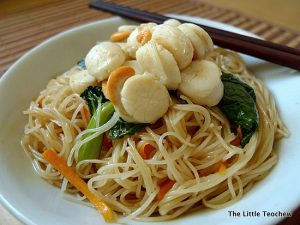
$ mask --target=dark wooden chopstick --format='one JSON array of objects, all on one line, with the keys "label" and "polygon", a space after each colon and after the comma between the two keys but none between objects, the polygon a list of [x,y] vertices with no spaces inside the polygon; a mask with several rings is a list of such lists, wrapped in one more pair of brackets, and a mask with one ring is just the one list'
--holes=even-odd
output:
[{"label": "dark wooden chopstick", "polygon": [[[141,22],[150,22],[161,23],[166,20],[172,18],[163,15],[142,10],[133,8],[104,1],[99,0],[90,4],[91,7],[114,13],[131,19],[137,20]],[[224,35],[236,38],[237,35],[239,36],[240,40],[244,40],[248,42],[261,44],[259,43],[263,42],[259,39],[237,34],[232,32],[227,31],[216,28],[210,27],[202,24],[198,24],[209,33],[213,34],[217,34]],[[272,48],[281,49],[287,52],[300,55],[300,51],[296,49],[290,48],[285,46],[272,43],[273,42],[263,41],[265,46]],[[187,21],[179,20],[182,22],[189,22]]]},{"label": "dark wooden chopstick", "polygon": [[[289,67],[295,69],[300,70],[300,51],[296,49],[281,45],[277,44],[271,42],[234,33],[215,28],[200,24],[197,24],[207,31],[212,38],[214,43],[219,46],[259,58],[265,60],[281,65]],[[161,23],[168,19],[172,18],[166,16],[137,9],[104,1],[97,1],[90,4],[90,7],[110,12],[124,17],[142,22],[150,22]],[[178,20],[184,23],[188,23],[188,21]]]}]

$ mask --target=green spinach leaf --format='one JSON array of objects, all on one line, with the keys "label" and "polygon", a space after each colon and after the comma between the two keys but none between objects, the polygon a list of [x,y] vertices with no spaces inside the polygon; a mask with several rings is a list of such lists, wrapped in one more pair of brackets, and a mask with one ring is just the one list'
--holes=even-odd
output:
[{"label": "green spinach leaf", "polygon": [[232,123],[241,127],[243,135],[241,142],[241,146],[244,147],[249,141],[251,137],[258,127],[258,115],[256,107],[256,98],[254,90],[249,86],[233,75],[231,74],[222,72],[221,80],[222,80],[224,87],[224,94],[219,104],[219,106],[222,111]]},{"label": "green spinach leaf", "polygon": [[95,112],[97,108],[99,103],[103,103],[108,101],[108,99],[106,99],[102,91],[102,88],[98,86],[89,86],[80,96],[85,100],[89,108],[91,114],[92,116]]},{"label": "green spinach leaf", "polygon": [[145,128],[146,125],[147,127],[147,124],[142,124],[131,123],[127,122],[120,118],[118,122],[109,130],[109,135],[108,133],[109,138],[113,140],[116,139],[120,138],[128,134],[135,134],[135,133],[140,131]]}]

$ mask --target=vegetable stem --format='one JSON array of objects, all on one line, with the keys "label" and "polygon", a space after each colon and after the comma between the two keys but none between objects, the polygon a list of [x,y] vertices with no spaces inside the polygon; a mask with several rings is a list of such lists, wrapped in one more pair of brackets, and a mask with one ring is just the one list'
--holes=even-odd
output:
[{"label": "vegetable stem", "polygon": [[159,190],[158,194],[157,194],[155,199],[159,201],[163,199],[166,194],[173,186],[176,182],[175,180],[171,180],[167,179],[167,180],[163,182],[160,186],[160,190]]},{"label": "vegetable stem", "polygon": [[[83,144],[79,150],[78,155],[78,161],[80,161],[90,159],[95,159],[99,158],[100,152],[102,148],[103,136],[103,134],[99,134],[98,136],[91,140]],[[99,126],[101,126],[107,122],[111,117],[114,111],[114,107],[112,103],[110,102],[106,102],[103,104],[98,106],[97,110],[96,111],[90,121],[88,125],[87,129],[91,129],[96,128],[97,124],[96,122],[98,118],[99,120]],[[91,132],[84,135],[83,136],[83,140],[93,134]]]}]

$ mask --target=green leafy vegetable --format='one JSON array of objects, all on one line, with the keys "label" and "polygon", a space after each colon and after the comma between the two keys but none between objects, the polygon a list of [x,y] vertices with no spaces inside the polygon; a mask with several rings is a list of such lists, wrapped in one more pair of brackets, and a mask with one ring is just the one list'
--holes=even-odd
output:
[{"label": "green leafy vegetable", "polygon": [[[96,87],[90,86],[80,95],[86,102],[89,108],[91,115],[93,115],[88,125],[87,129],[91,129],[96,128],[96,124],[97,118],[99,121],[99,126],[101,126],[107,122],[111,118],[114,111],[114,107],[112,103],[107,99],[105,97],[102,91],[101,87],[95,86]],[[78,153],[78,161],[89,159],[98,159],[102,148],[103,134],[101,134],[96,137],[90,140],[81,146]],[[127,134],[133,134],[143,129],[147,124],[139,124],[129,123],[121,119],[109,130],[109,139],[115,139],[120,138]],[[91,132],[83,135],[83,140],[94,134]]]},{"label": "green leafy vegetable", "polygon": [[256,98],[254,90],[249,86],[234,76],[234,75],[222,72],[221,80],[222,80],[224,87],[224,94],[219,104],[219,107],[231,122],[241,127],[243,135],[241,142],[241,146],[244,147],[249,141],[251,137],[258,127],[258,115],[256,107]]},{"label": "green leafy vegetable", "polygon": [[106,99],[102,91],[101,87],[97,86],[89,86],[80,96],[85,100],[89,108],[91,114],[92,116],[95,112],[97,108],[99,103],[103,103],[109,100],[107,99]]},{"label": "green leafy vegetable", "polygon": [[145,128],[145,126],[148,124],[141,124],[143,123],[138,124],[132,123],[127,122],[122,119],[118,119],[120,120],[109,130],[109,138],[113,140],[116,139],[120,138],[128,134],[133,134],[140,131]]},{"label": "green leafy vegetable", "polygon": [[[100,135],[83,144],[79,150],[78,155],[78,161],[89,159],[98,159],[102,148],[103,136],[103,134],[100,134]],[[114,111],[114,107],[112,103],[108,101],[101,105],[100,104],[90,121],[87,128],[88,129],[96,128],[96,122],[98,116],[99,118],[99,126],[101,126],[104,124],[111,118]],[[94,133],[88,133],[85,135],[83,135],[83,139],[87,138],[88,137]]]},{"label": "green leafy vegetable", "polygon": [[[95,86],[90,86],[80,95],[86,102],[89,108],[90,112],[92,116],[88,125],[87,129],[91,129],[96,128],[96,124],[97,118],[99,122],[99,126],[101,126],[107,122],[111,117],[114,111],[114,105],[106,99],[102,91],[101,87]],[[89,159],[94,159],[98,158],[102,147],[103,138],[103,134],[101,134],[87,142],[80,147],[78,154],[78,161]],[[84,139],[94,134],[91,132],[83,135],[83,139]]]},{"label": "green leafy vegetable", "polygon": [[85,58],[83,58],[77,62],[77,65],[83,69],[86,69]]}]

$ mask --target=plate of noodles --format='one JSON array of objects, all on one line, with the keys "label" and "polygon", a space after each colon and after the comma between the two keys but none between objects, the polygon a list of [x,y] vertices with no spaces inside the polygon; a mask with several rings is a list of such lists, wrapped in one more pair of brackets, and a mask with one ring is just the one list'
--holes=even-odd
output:
[{"label": "plate of noodles", "polygon": [[[108,222],[130,224],[142,224],[147,221],[156,224],[273,224],[289,216],[300,203],[300,182],[297,176],[300,155],[298,134],[300,125],[298,118],[300,99],[297,89],[300,84],[299,72],[214,46],[210,37],[203,29],[191,23],[181,24],[175,20],[167,21],[163,24],[140,24],[116,17],[80,26],[53,37],[31,50],[15,63],[0,80],[0,100],[2,104],[0,112],[0,198],[3,204],[19,219],[26,224],[104,224]],[[199,20],[204,24],[225,28],[222,24]],[[229,30],[236,32],[246,32],[229,26]]]}]

